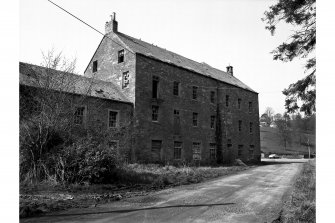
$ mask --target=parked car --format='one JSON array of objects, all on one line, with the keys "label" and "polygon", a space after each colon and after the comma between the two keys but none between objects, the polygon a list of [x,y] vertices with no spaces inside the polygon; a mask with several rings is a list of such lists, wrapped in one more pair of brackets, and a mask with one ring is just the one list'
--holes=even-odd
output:
[{"label": "parked car", "polygon": [[280,157],[276,154],[272,154],[268,156],[270,157],[268,158],[273,159],[279,159]]}]

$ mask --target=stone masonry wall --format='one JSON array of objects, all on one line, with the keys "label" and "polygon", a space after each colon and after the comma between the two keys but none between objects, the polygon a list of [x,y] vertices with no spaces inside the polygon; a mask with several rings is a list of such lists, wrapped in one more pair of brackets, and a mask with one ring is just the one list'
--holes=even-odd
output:
[{"label": "stone masonry wall", "polygon": [[[85,107],[84,116],[84,123],[80,125],[72,123],[72,133],[78,135],[85,134],[86,130],[90,129],[102,133],[109,133],[109,138],[105,138],[106,143],[111,140],[116,140],[119,144],[119,152],[124,154],[131,155],[131,145],[128,144],[131,142],[128,130],[132,128],[133,105],[130,103],[126,103],[105,99],[74,94],[62,93],[65,96],[57,97],[55,98],[62,98],[61,104],[63,113],[69,115],[74,114],[75,108],[78,107]],[[28,105],[36,96],[35,92],[39,90],[38,88],[29,87],[21,85],[20,88],[20,105]],[[109,128],[108,125],[109,110],[114,110],[119,112],[119,128]],[[33,107],[27,107],[30,109],[24,109],[20,108],[20,111],[28,114],[19,114],[22,116],[28,116],[32,113]],[[58,94],[58,93],[50,90],[50,94]],[[69,117],[69,121],[73,120]],[[123,133],[121,135],[119,129]]]},{"label": "stone masonry wall", "polygon": [[[92,77],[109,82],[113,82],[115,85],[119,86],[119,90],[125,94],[130,100],[133,104],[135,100],[135,54],[127,50],[117,36],[111,32],[108,34],[108,38],[104,37],[101,42],[93,56],[89,64],[84,73],[85,76]],[[121,85],[122,79],[122,73],[129,71],[129,77],[130,83],[128,87],[123,89]],[[124,62],[118,64],[118,51],[124,49]],[[98,60],[97,72],[93,72],[93,62]]]},{"label": "stone masonry wall", "polygon": [[[260,157],[259,119],[258,100],[258,94],[238,88],[221,83],[220,82],[219,91],[221,103],[220,101],[219,109],[222,115],[221,117],[223,125],[222,137],[223,151],[223,155],[225,162],[231,163],[238,158],[246,162],[256,162]],[[249,155],[250,144],[254,146],[254,151],[253,160]],[[242,155],[238,157],[238,145],[243,145]],[[229,107],[226,106],[226,95],[229,95]],[[250,134],[249,126],[249,122],[253,122],[252,131]],[[240,110],[238,107],[238,99],[241,99],[241,105]],[[241,131],[239,131],[239,120],[242,121]],[[252,102],[252,108],[249,113],[249,102]],[[232,144],[231,148],[228,148],[228,144]]]},{"label": "stone masonry wall", "polygon": [[[237,158],[237,145],[244,145],[241,160],[249,161],[249,145],[254,145],[254,157],[256,158],[260,154],[259,147],[258,99],[258,94],[238,88],[175,66],[164,63],[141,55],[137,55],[136,62],[136,90],[135,107],[137,130],[137,135],[135,153],[138,160],[148,162],[152,160],[151,144],[153,140],[162,140],[162,146],[160,157],[162,162],[192,162],[192,143],[197,142],[201,143],[201,164],[214,163],[210,159],[209,147],[210,143],[222,144],[223,162],[230,162]],[[159,93],[158,100],[152,99],[152,79],[153,75],[159,77]],[[174,145],[174,141],[178,141],[182,142],[182,160],[173,160]],[[214,129],[210,129],[210,115],[216,115],[219,107],[221,125]],[[180,134],[175,134],[174,129],[174,117],[173,112],[177,108],[180,112]],[[159,118],[158,122],[152,122],[152,105],[159,105]],[[180,82],[180,96],[173,96],[173,84],[174,80]],[[193,112],[197,112],[199,122],[198,127],[193,127],[192,122],[192,116]],[[193,101],[192,97],[192,86],[198,86],[198,99]],[[210,102],[210,91],[216,91],[215,103]],[[230,94],[230,107],[225,107],[225,95]],[[236,108],[238,98],[242,98],[242,106],[240,110]],[[228,152],[227,145],[227,139],[231,139],[232,149]],[[250,100],[253,104],[253,109],[250,114],[247,107]],[[242,120],[242,131],[238,133],[238,120]],[[249,122],[253,122],[253,133],[249,134]],[[221,134],[218,138],[217,132]],[[217,128],[221,128],[219,132]]]}]

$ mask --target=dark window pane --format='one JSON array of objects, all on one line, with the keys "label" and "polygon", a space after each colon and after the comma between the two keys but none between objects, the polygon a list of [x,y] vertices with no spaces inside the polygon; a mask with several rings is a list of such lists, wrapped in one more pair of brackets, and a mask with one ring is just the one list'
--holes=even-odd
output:
[{"label": "dark window pane", "polygon": [[159,78],[155,76],[153,76],[152,85],[152,98],[158,98],[158,90]]},{"label": "dark window pane", "polygon": [[129,84],[129,72],[127,71],[128,72],[123,72],[122,77],[122,88],[127,88]]},{"label": "dark window pane", "polygon": [[93,61],[93,69],[92,67],[93,72],[97,72],[98,63],[97,59],[96,61]]},{"label": "dark window pane", "polygon": [[75,124],[79,124],[80,125],[84,123],[84,113],[85,107],[77,107],[74,114],[74,122]]},{"label": "dark window pane", "polygon": [[211,103],[215,103],[215,92],[213,91],[211,91],[210,95],[210,99]]},{"label": "dark window pane", "polygon": [[114,111],[109,111],[109,127],[117,127],[117,118],[118,112]]},{"label": "dark window pane", "polygon": [[197,90],[198,92],[198,87],[194,86],[192,88],[192,99],[196,100],[198,96],[197,93],[198,93]]},{"label": "dark window pane", "polygon": [[152,121],[158,121],[158,116],[159,106],[154,106],[153,104],[152,109]]},{"label": "dark window pane", "polygon": [[118,63],[120,63],[124,62],[124,50],[120,50],[119,52],[118,50]]},{"label": "dark window pane", "polygon": [[211,160],[215,160],[216,158],[216,152],[217,154],[216,148],[216,144],[214,143],[210,143],[210,158]]},{"label": "dark window pane", "polygon": [[160,161],[161,153],[161,149],[162,141],[160,140],[152,140],[152,145],[151,152],[152,160],[155,161]]},{"label": "dark window pane", "polygon": [[196,126],[194,127],[198,126],[198,113],[193,113],[193,126]]},{"label": "dark window pane", "polygon": [[179,87],[180,83],[175,81],[173,85],[173,93],[174,95],[179,96]]},{"label": "dark window pane", "polygon": [[253,111],[252,110],[252,102],[249,102],[249,112]]},{"label": "dark window pane", "polygon": [[174,142],[174,159],[181,159],[181,157],[182,143],[180,142]]},{"label": "dark window pane", "polygon": [[193,148],[192,146],[193,156],[193,160],[201,160],[201,150],[200,143],[196,142],[193,142]]}]

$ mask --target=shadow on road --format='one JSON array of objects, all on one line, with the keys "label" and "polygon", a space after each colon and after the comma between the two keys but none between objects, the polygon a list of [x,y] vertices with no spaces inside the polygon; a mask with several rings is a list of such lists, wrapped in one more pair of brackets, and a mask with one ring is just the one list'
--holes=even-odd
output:
[{"label": "shadow on road", "polygon": [[147,210],[164,209],[168,208],[172,208],[181,207],[179,208],[188,207],[201,207],[205,206],[210,207],[215,206],[232,205],[236,203],[220,203],[218,204],[201,204],[187,205],[189,204],[181,205],[177,205],[150,207],[145,208],[129,209],[114,210],[108,211],[100,211],[84,213],[78,213],[60,214],[48,215],[40,216],[37,218],[48,217],[61,217],[70,216],[89,215],[97,214],[114,213],[125,213],[138,211]]},{"label": "shadow on road", "polygon": [[262,159],[261,164],[262,165],[275,165],[282,164],[299,163],[304,163],[309,161],[306,159]]}]

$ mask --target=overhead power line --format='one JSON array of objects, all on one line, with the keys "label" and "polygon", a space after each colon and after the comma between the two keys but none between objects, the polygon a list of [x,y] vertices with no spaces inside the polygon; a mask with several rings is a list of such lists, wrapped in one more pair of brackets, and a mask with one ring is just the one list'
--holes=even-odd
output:
[{"label": "overhead power line", "polygon": [[[62,7],[58,5],[50,0],[47,0],[55,6],[62,10],[79,21],[87,26],[97,32],[103,36],[108,38],[109,39],[113,42],[122,47],[127,51],[135,55],[136,54],[127,49],[123,46],[122,45],[115,41],[107,35],[104,34],[97,29],[87,23],[81,19],[71,13]],[[223,87],[225,88],[219,87],[215,87],[201,86],[197,86],[202,88],[217,89],[221,89],[225,90],[230,89],[235,90],[239,90],[239,88]],[[173,81],[169,80],[166,78],[160,77],[168,81],[172,82]],[[194,85],[186,84],[188,86],[192,86]],[[242,89],[244,89],[243,87]]]},{"label": "overhead power line", "polygon": [[[81,19],[71,13],[62,7],[53,2],[49,0],[46,1],[48,1],[54,5],[68,14],[81,22],[92,29],[97,32],[103,36],[108,38],[109,39],[113,42],[122,47],[125,47],[121,45],[117,42],[113,40],[113,39],[99,31],[99,30],[90,25]],[[127,49],[124,49],[133,54],[134,54],[134,53]]]},{"label": "overhead power line", "polygon": [[54,5],[67,13],[78,20],[91,28],[97,32],[104,36],[104,34],[98,30],[96,29],[92,26],[82,20],[65,9],[53,2],[49,0],[48,1]]}]

